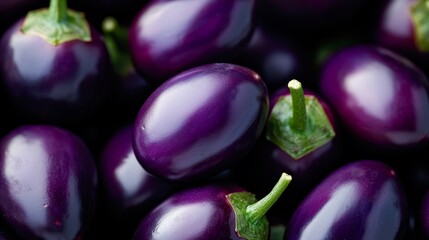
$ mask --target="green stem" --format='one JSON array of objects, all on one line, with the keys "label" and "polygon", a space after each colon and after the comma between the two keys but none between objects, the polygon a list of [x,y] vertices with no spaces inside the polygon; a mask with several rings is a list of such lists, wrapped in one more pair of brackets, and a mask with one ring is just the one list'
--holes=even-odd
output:
[{"label": "green stem", "polygon": [[303,90],[302,86],[300,82],[294,79],[294,80],[289,81],[288,86],[292,99],[292,116],[290,124],[291,128],[298,131],[304,131],[306,127],[307,117],[305,99]]},{"label": "green stem", "polygon": [[56,22],[60,22],[66,19],[67,13],[67,0],[50,0],[49,11],[49,16],[52,20]]},{"label": "green stem", "polygon": [[251,222],[256,222],[268,212],[268,211],[279,198],[287,187],[292,179],[292,177],[286,173],[282,173],[282,174],[279,180],[273,188],[270,193],[260,200],[255,203],[248,206],[247,205],[246,211],[248,218]]}]

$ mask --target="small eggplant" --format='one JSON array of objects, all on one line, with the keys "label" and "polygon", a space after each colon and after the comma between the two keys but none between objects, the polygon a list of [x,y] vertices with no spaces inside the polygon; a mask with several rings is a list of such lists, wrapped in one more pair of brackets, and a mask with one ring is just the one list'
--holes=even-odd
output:
[{"label": "small eggplant", "polygon": [[154,0],[148,3],[135,18],[129,30],[129,43],[133,61],[138,71],[145,77],[158,85],[173,76],[192,67],[215,62],[225,62],[235,54],[249,39],[254,26],[254,10],[255,0],[178,0],[174,1]]},{"label": "small eggplant", "polygon": [[16,128],[1,139],[0,144],[0,213],[7,225],[23,239],[80,239],[85,235],[91,223],[95,207],[97,184],[97,170],[92,154],[83,141],[71,132],[54,126],[44,125],[27,125]]},{"label": "small eggplant", "polygon": [[291,180],[290,176],[283,173],[278,182],[267,196],[258,201],[252,193],[246,191],[241,187],[235,184],[209,184],[190,188],[177,193],[171,196],[155,208],[146,216],[142,220],[135,232],[133,240],[166,239],[184,240],[187,239],[204,239],[209,240],[232,239],[267,240],[269,235],[269,223],[265,216],[266,213],[277,200],[286,188]]},{"label": "small eggplant", "polygon": [[359,160],[343,166],[339,168],[322,181],[301,203],[295,211],[287,228],[284,240],[315,240],[324,239],[373,240],[392,240],[403,239],[408,226],[408,204],[404,190],[393,168],[382,162],[374,160]]},{"label": "small eggplant", "polygon": [[372,45],[354,45],[342,49],[334,54],[326,61],[321,73],[320,86],[321,93],[338,115],[346,130],[357,144],[353,144],[361,150],[385,154],[406,151],[424,146],[429,142],[429,83],[426,75],[414,64],[406,58],[387,49]]},{"label": "small eggplant", "polygon": [[223,63],[218,63],[196,67],[183,72],[168,80],[154,91],[142,106],[135,121],[133,144],[134,151],[139,162],[149,173],[165,179],[179,181],[193,181],[203,178],[207,179],[238,163],[256,142],[263,130],[268,114],[268,95],[266,86],[258,74],[250,69],[238,65]]},{"label": "small eggplant", "polygon": [[[268,191],[270,187],[276,180],[275,176],[283,172],[288,172],[294,179],[283,198],[287,197],[286,201],[281,201],[275,207],[282,210],[283,217],[291,212],[308,192],[333,169],[340,165],[341,148],[337,125],[331,108],[320,96],[302,87],[300,82],[296,80],[290,80],[288,86],[280,89],[270,96],[270,113],[266,127],[265,135],[260,138],[252,152],[234,169],[237,176],[237,181],[246,188],[258,195]],[[255,179],[255,175],[260,176]]]},{"label": "small eggplant", "polygon": [[11,103],[25,119],[31,119],[27,124],[34,122],[48,124],[71,125],[81,123],[97,111],[107,95],[111,85],[111,65],[108,53],[102,37],[86,20],[82,14],[67,8],[66,0],[52,0],[49,9],[41,9],[32,11],[11,26],[2,37],[0,44],[0,71],[2,75],[4,85]]}]

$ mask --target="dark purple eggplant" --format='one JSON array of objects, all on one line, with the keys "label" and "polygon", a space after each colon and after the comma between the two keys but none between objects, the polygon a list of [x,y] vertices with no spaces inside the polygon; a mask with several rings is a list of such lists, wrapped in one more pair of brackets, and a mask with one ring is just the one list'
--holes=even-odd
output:
[{"label": "dark purple eggplant", "polygon": [[269,223],[265,216],[266,213],[277,200],[286,188],[291,180],[290,176],[283,173],[277,183],[269,194],[258,202],[253,193],[248,192],[241,187],[235,184],[210,184],[202,185],[186,189],[171,196],[155,208],[143,218],[135,232],[133,240],[162,239],[205,239],[209,240],[230,239],[268,239],[269,233]]},{"label": "dark purple eggplant", "polygon": [[[292,80],[287,87],[283,87],[270,96],[270,113],[266,127],[265,135],[261,137],[252,151],[234,170],[241,185],[258,195],[268,191],[277,180],[275,176],[287,171],[294,179],[280,202],[287,202],[287,204],[278,204],[274,207],[280,210],[272,213],[277,215],[281,212],[283,222],[286,215],[290,215],[295,208],[306,194],[333,169],[340,165],[341,149],[341,142],[336,122],[330,106],[319,96],[313,92],[303,88],[297,80]],[[294,120],[303,126],[292,125]],[[306,151],[300,152],[303,148]]]},{"label": "dark purple eggplant", "polygon": [[222,63],[218,63],[196,67],[183,72],[168,80],[154,91],[141,108],[135,121],[133,144],[134,151],[139,162],[151,174],[166,179],[178,181],[194,181],[203,178],[207,179],[238,163],[255,143],[262,132],[268,115],[268,95],[266,87],[259,75],[250,69],[237,65]]},{"label": "dark purple eggplant", "polygon": [[301,203],[295,211],[288,225],[286,234],[284,239],[291,240],[299,239],[304,240],[333,239],[364,240],[377,239],[392,240],[403,239],[408,223],[408,204],[404,190],[393,168],[382,162],[374,160],[360,160],[343,166],[332,173],[315,188]]},{"label": "dark purple eggplant", "polygon": [[2,83],[5,87],[10,101],[24,118],[41,123],[52,123],[65,125],[81,123],[97,111],[107,95],[111,84],[111,65],[106,47],[101,36],[85,19],[81,13],[67,9],[66,0],[52,0],[49,9],[42,9],[29,12],[26,17],[21,19],[8,29],[1,39],[0,46],[0,69],[3,79]]},{"label": "dark purple eggplant", "polygon": [[0,200],[0,210],[2,218],[16,233],[24,239],[80,239],[85,235],[91,223],[95,207],[97,184],[97,175],[96,166],[92,154],[83,141],[74,134],[64,129],[47,125],[27,125],[16,128],[1,139],[0,144]]},{"label": "dark purple eggplant", "polygon": [[255,0],[179,0],[173,1],[155,0],[148,3],[135,18],[129,30],[129,37],[132,59],[138,71],[149,80],[158,84],[179,73],[192,67],[215,62],[225,62],[233,56],[236,51],[248,41],[254,26],[254,10]]},{"label": "dark purple eggplant", "polygon": [[240,52],[234,62],[239,65],[246,66],[257,72],[265,82],[269,91],[274,91],[282,87],[291,79],[306,79],[304,76],[309,74],[304,73],[304,68],[310,66],[305,57],[309,54],[295,42],[291,37],[287,38],[282,36],[278,33],[261,24],[258,24],[255,29],[249,42]]},{"label": "dark purple eggplant", "polygon": [[109,209],[113,211],[116,216],[120,216],[123,220],[132,218],[133,219],[139,218],[153,207],[155,206],[178,188],[172,183],[166,182],[147,173],[139,163],[136,158],[132,146],[132,141],[133,125],[127,125],[119,130],[114,134],[106,145],[101,155],[100,168],[100,176],[103,188],[106,193],[106,198],[109,203]]},{"label": "dark purple eggplant", "polygon": [[419,68],[406,58],[384,48],[372,45],[353,45],[337,52],[328,59],[323,67],[320,82],[320,89],[323,96],[339,116],[340,122],[344,125],[345,129],[358,144],[354,144],[361,150],[382,154],[397,153],[421,147],[427,144],[429,139],[429,85],[427,77]]}]

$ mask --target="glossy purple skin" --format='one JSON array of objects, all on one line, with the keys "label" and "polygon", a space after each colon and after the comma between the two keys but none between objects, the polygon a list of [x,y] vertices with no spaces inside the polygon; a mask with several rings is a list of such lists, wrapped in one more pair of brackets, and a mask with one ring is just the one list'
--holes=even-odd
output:
[{"label": "glossy purple skin", "polygon": [[246,66],[257,72],[262,78],[270,91],[274,91],[285,86],[289,80],[296,79],[301,79],[305,81],[304,74],[304,67],[306,64],[303,56],[305,56],[305,52],[301,49],[290,39],[283,37],[276,33],[268,29],[263,25],[259,24],[256,27],[249,42],[240,52],[234,62],[239,65]]},{"label": "glossy purple skin", "polygon": [[378,28],[376,34],[377,40],[383,45],[390,48],[397,50],[406,52],[409,51],[415,52],[419,52],[418,48],[416,44],[415,34],[415,27],[412,21],[411,12],[410,14],[411,5],[417,1],[414,0],[388,0],[383,6],[378,21]]},{"label": "glossy purple skin", "polygon": [[73,124],[80,123],[88,118],[97,110],[104,100],[111,86],[111,65],[107,50],[101,37],[94,28],[91,28],[92,41],[86,42],[75,40],[66,42],[56,46],[50,44],[38,36],[25,34],[20,31],[22,19],[11,26],[2,38],[0,44],[0,71],[11,102],[21,115],[44,123],[67,124]]},{"label": "glossy purple skin", "polygon": [[109,203],[109,207],[115,214],[123,219],[136,218],[136,216],[142,216],[153,207],[159,203],[176,190],[177,186],[171,183],[163,181],[147,173],[139,163],[136,158],[132,146],[132,137],[133,129],[132,125],[127,125],[118,131],[112,136],[102,152],[100,163],[100,177]]},{"label": "glossy purple skin", "polygon": [[78,239],[83,237],[89,226],[94,212],[97,183],[97,175],[95,163],[91,153],[85,144],[74,134],[66,130],[57,127],[46,125],[26,125],[15,129],[1,139],[0,146],[0,167],[1,171],[0,178],[0,212],[6,223],[19,235],[24,239]]},{"label": "glossy purple skin", "polygon": [[360,140],[364,146],[373,146],[379,151],[387,150],[391,151],[402,150],[422,145],[428,142],[429,138],[429,86],[427,77],[413,63],[389,50],[375,46],[364,46],[360,45],[346,48],[332,56],[323,67],[320,82],[321,93],[332,107],[338,114],[342,123],[355,139]]},{"label": "glossy purple skin", "polygon": [[159,205],[143,218],[134,234],[132,240],[169,239],[181,240],[196,239],[216,240],[223,239],[240,239],[235,231],[235,213],[226,198],[227,194],[244,191],[244,189],[236,186],[214,185],[208,185],[188,189],[173,195]]},{"label": "glossy purple skin", "polygon": [[408,207],[404,191],[394,170],[389,166],[379,161],[373,160],[360,160],[348,164],[338,169],[321,182],[301,203],[290,220],[284,239],[293,240],[298,239],[302,240],[335,239],[362,240],[377,239],[394,240],[403,238],[408,222]]},{"label": "glossy purple skin", "polygon": [[204,64],[215,62],[224,62],[248,40],[253,29],[255,0],[180,0],[176,1],[154,0],[147,4],[135,18],[129,30],[129,41],[132,58],[137,70],[149,80],[160,83],[184,70]]},{"label": "glossy purple skin", "polygon": [[154,91],[141,108],[135,122],[133,145],[137,159],[148,172],[164,179],[186,181],[194,181],[198,179],[206,179],[238,163],[254,144],[261,133],[266,121],[268,109],[268,94],[264,82],[255,72],[247,68],[232,64],[220,63],[200,66],[185,71],[168,80]]}]

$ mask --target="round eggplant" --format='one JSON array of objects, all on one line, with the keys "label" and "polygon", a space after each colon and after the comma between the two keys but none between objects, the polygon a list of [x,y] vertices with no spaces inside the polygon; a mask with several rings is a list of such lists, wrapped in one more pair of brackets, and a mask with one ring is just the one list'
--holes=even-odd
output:
[{"label": "round eggplant", "polygon": [[11,26],[2,37],[0,44],[0,70],[8,97],[19,113],[24,117],[33,121],[24,123],[38,123],[67,125],[80,123],[89,118],[102,104],[111,86],[111,64],[105,44],[101,36],[80,14],[67,8],[65,0],[51,1],[50,9],[42,9],[29,12],[26,17],[21,19]]},{"label": "round eggplant", "polygon": [[27,125],[16,128],[1,139],[0,144],[0,212],[5,222],[23,239],[78,239],[84,236],[91,222],[95,208],[97,184],[97,174],[95,162],[91,153],[83,141],[72,133],[64,129],[47,125]]},{"label": "round eggplant", "polygon": [[254,10],[255,0],[183,0],[173,1],[155,0],[148,3],[135,18],[129,30],[129,43],[133,61],[138,71],[149,80],[159,84],[176,74],[192,67],[215,62],[224,62],[232,56],[242,46],[248,41],[254,26]]},{"label": "round eggplant", "polygon": [[384,154],[403,151],[423,146],[429,142],[429,83],[425,74],[409,60],[387,49],[375,46],[363,45],[355,45],[343,49],[335,53],[326,61],[321,74],[320,85],[321,93],[338,115],[346,130],[357,142],[356,147]]},{"label": "round eggplant", "polygon": [[295,211],[288,225],[286,234],[284,239],[291,240],[345,239],[352,240],[376,240],[381,239],[390,240],[403,239],[408,226],[408,206],[405,193],[394,169],[384,163],[374,160],[360,160],[343,166],[332,173],[315,188],[301,203]]},{"label": "round eggplant", "polygon": [[162,239],[175,239],[179,240],[192,239],[205,239],[209,240],[230,239],[247,239],[251,240],[268,239],[269,233],[269,223],[265,216],[265,214],[287,187],[292,178],[283,172],[278,182],[267,196],[261,200],[257,201],[254,195],[236,184],[210,184],[202,185],[186,189],[171,196],[155,208],[143,218],[135,232],[133,240]]},{"label": "round eggplant", "polygon": [[239,162],[254,144],[259,137],[264,127],[268,113],[268,95],[266,86],[258,74],[251,70],[242,66],[224,63],[205,65],[193,68],[181,73],[170,79],[156,89],[149,97],[141,108],[135,121],[133,144],[134,151],[139,162],[150,174],[166,179],[180,181],[194,181],[198,179],[207,179]]},{"label": "round eggplant", "polygon": [[[289,87],[281,88],[270,96],[270,115],[267,122],[265,135],[261,137],[252,151],[234,170],[241,185],[258,195],[268,191],[277,180],[275,176],[287,171],[294,179],[286,191],[286,195],[281,196],[286,200],[282,200],[274,207],[281,210],[271,212],[277,215],[281,212],[282,216],[290,215],[305,195],[332,170],[340,165],[341,147],[337,124],[330,106],[321,97],[299,85],[291,94]],[[299,118],[292,110],[298,108],[299,102],[292,95],[298,94],[298,98],[305,101],[305,117],[298,122],[308,122],[301,130],[292,125],[292,118]],[[300,153],[293,150],[307,149],[307,151]],[[290,108],[285,108],[287,102],[292,104]],[[295,79],[289,83],[299,83]],[[324,138],[324,142],[317,142]],[[305,136],[308,138],[299,138]],[[298,91],[300,88],[303,92]]]}]

